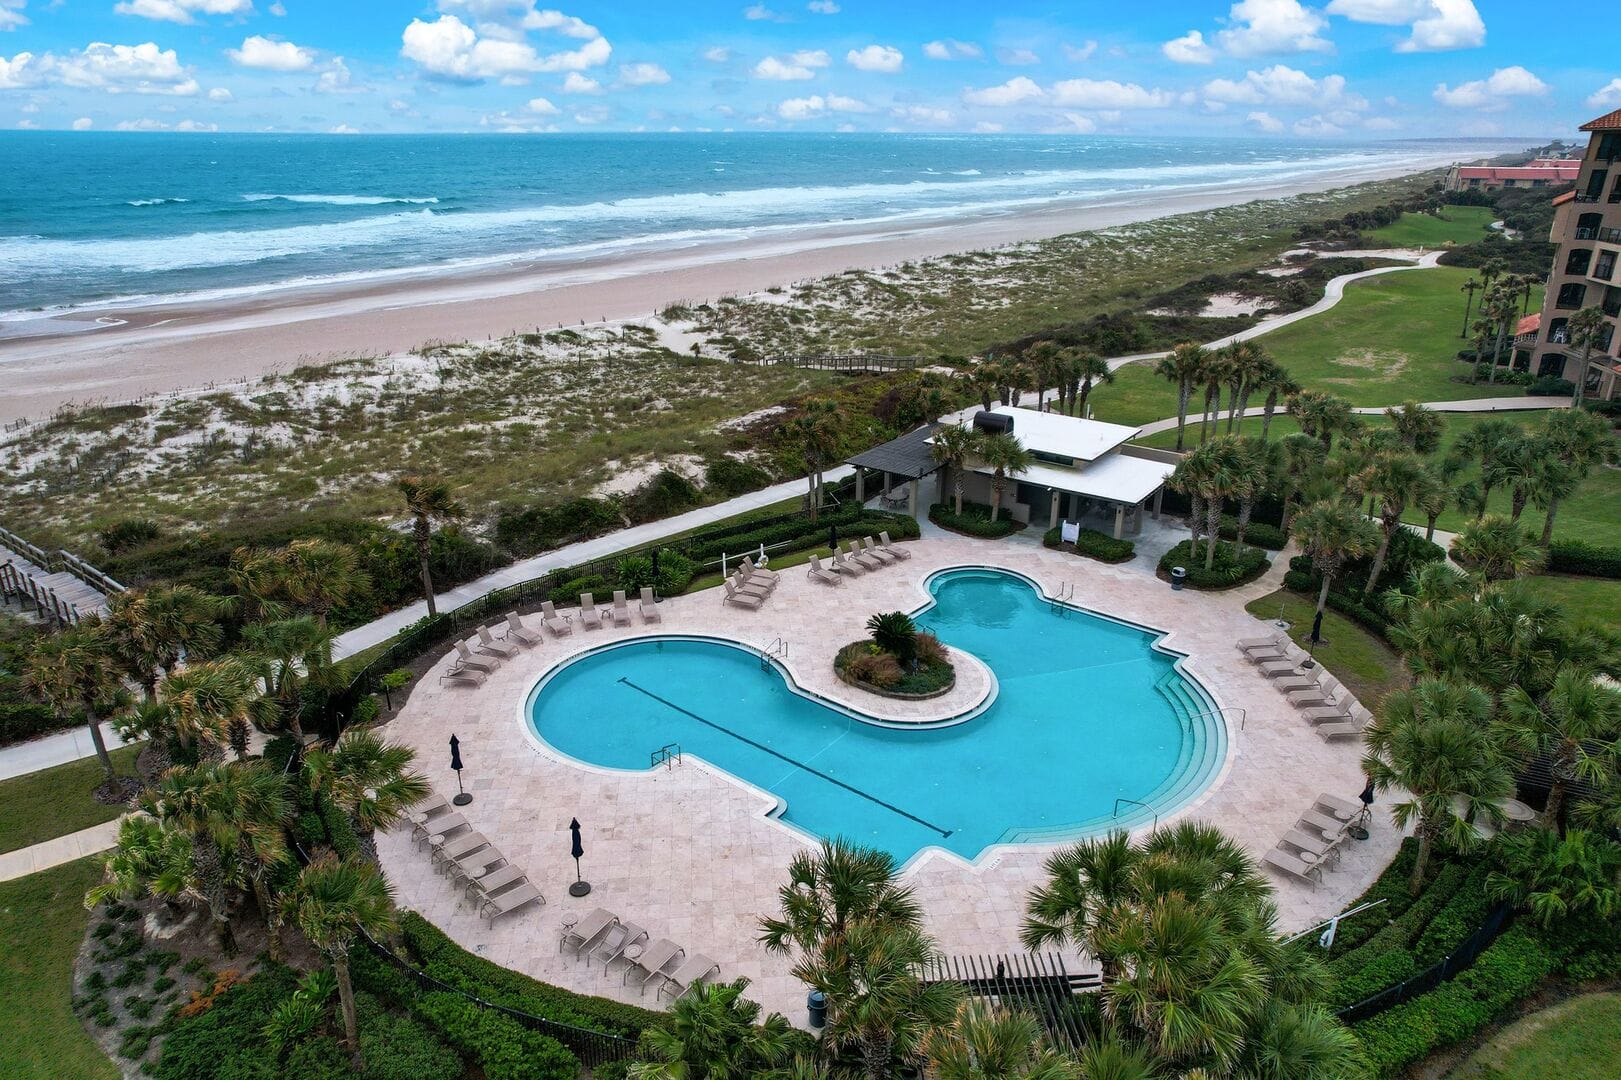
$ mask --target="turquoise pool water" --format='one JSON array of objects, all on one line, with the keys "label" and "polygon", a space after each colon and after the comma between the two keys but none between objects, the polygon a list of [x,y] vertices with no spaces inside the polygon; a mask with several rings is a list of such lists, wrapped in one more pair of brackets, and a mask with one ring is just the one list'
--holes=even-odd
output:
[{"label": "turquoise pool water", "polygon": [[959,724],[917,729],[878,727],[791,689],[783,673],[747,649],[713,640],[671,637],[631,642],[591,652],[557,669],[532,695],[528,712],[537,735],[564,754],[598,766],[645,771],[652,751],[669,742],[778,797],[780,819],[815,836],[842,836],[888,850],[904,863],[926,846],[940,846],[971,860],[992,844],[1066,840],[1163,815],[1200,793],[1218,771],[1226,751],[1226,732],[1203,690],[1174,666],[1174,656],[1153,648],[1155,633],[1071,608],[1055,609],[1022,577],[1002,571],[967,569],[944,572],[929,581],[934,602],[915,617],[944,641],[985,661],[1000,681],[999,695],[987,710]]}]

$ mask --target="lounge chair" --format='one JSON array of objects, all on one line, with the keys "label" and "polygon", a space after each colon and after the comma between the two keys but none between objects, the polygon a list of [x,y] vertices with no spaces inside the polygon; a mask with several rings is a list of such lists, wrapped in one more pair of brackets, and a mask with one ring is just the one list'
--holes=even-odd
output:
[{"label": "lounge chair", "polygon": [[506,627],[503,637],[508,640],[514,640],[527,647],[531,647],[540,644],[542,640],[541,635],[529,631],[522,623],[518,614],[514,611],[506,614]]},{"label": "lounge chair", "polygon": [[1352,703],[1349,719],[1315,724],[1314,729],[1318,735],[1326,740],[1357,737],[1362,735],[1368,722],[1372,721],[1372,714],[1358,703]]},{"label": "lounge chair", "polygon": [[632,619],[624,590],[615,590],[613,596],[612,617],[615,625],[622,626],[631,625]]},{"label": "lounge chair", "polygon": [[1314,809],[1301,813],[1297,824],[1315,829],[1320,832],[1328,839],[1333,839],[1340,835],[1347,823]]},{"label": "lounge chair", "polygon": [[594,945],[597,939],[619,922],[618,916],[604,908],[599,907],[593,910],[573,925],[564,929],[559,941],[559,951],[571,950],[578,954]]},{"label": "lounge chair", "polygon": [[1331,848],[1332,842],[1306,832],[1298,828],[1291,828],[1280,840],[1279,844],[1300,851],[1310,853],[1316,860],[1320,860]]},{"label": "lounge chair", "polygon": [[884,564],[892,563],[898,561],[895,556],[879,547],[872,536],[868,536],[862,539],[863,552],[868,555],[877,559]]},{"label": "lounge chair", "polygon": [[543,624],[547,630],[557,637],[565,636],[572,632],[572,621],[570,615],[561,615],[556,611],[552,601],[548,600],[542,603],[541,607]]},{"label": "lounge chair", "polygon": [[781,576],[779,572],[773,571],[762,565],[757,567],[749,557],[744,557],[739,565],[751,581],[758,581],[774,589]]},{"label": "lounge chair", "polygon": [[1318,884],[1321,876],[1321,867],[1313,863],[1307,863],[1297,855],[1281,848],[1274,848],[1263,857],[1263,863],[1309,884]]},{"label": "lounge chair", "polygon": [[1326,673],[1315,688],[1293,691],[1288,694],[1289,702],[1298,708],[1318,707],[1344,703],[1348,696],[1343,687],[1335,677]]},{"label": "lounge chair", "polygon": [[810,558],[808,577],[814,580],[830,585],[837,586],[841,584],[841,579],[840,575],[823,567],[819,557],[813,554]]},{"label": "lounge chair", "polygon": [[470,856],[482,849],[489,847],[489,841],[481,832],[471,831],[444,840],[442,844],[434,846],[431,852],[431,862],[442,871],[446,868],[446,862]]},{"label": "lounge chair", "polygon": [[486,678],[483,672],[473,670],[458,662],[439,676],[439,682],[441,686],[446,684],[464,686],[477,688],[482,686]]},{"label": "lounge chair", "polygon": [[1300,673],[1300,661],[1291,658],[1261,660],[1257,665],[1261,672],[1269,678],[1274,679],[1296,675]]},{"label": "lounge chair", "polygon": [[464,895],[471,897],[475,895],[486,897],[527,880],[525,872],[510,862],[502,866],[488,870],[483,875],[468,876]]},{"label": "lounge chair", "polygon": [[903,560],[911,558],[911,553],[892,541],[887,531],[881,531],[879,535],[880,543],[883,549],[898,559]]},{"label": "lounge chair", "polygon": [[723,583],[725,594],[722,602],[733,604],[751,609],[758,609],[763,605],[764,597],[760,595],[743,591],[738,588],[732,580],[728,578]]},{"label": "lounge chair", "polygon": [[1349,721],[1351,717],[1349,710],[1342,704],[1315,706],[1302,709],[1300,715],[1309,723],[1314,725],[1320,723]]},{"label": "lounge chair", "polygon": [[695,984],[705,981],[720,972],[720,965],[710,958],[702,954],[694,954],[682,962],[680,966],[672,973],[664,976],[664,981],[657,990],[660,997],[672,986],[678,989],[671,995],[673,999],[681,997]]},{"label": "lounge chair", "polygon": [[864,568],[870,570],[876,570],[884,564],[876,558],[861,551],[859,541],[851,540],[848,545],[848,553],[849,557]]},{"label": "lounge chair", "polygon": [[446,871],[452,882],[464,884],[492,872],[498,863],[502,866],[510,865],[501,851],[492,845],[488,845],[483,848],[457,858],[447,858],[441,869]]},{"label": "lounge chair", "polygon": [[1253,663],[1259,664],[1287,660],[1297,663],[1303,657],[1289,641],[1277,644],[1262,646],[1244,650],[1244,655]]},{"label": "lounge chair", "polygon": [[662,621],[662,616],[656,606],[657,602],[651,587],[643,586],[640,591],[639,605],[641,617],[645,623]]},{"label": "lounge chair", "polygon": [[1316,799],[1316,807],[1327,811],[1342,820],[1348,821],[1359,814],[1364,808],[1360,801],[1341,798],[1328,793],[1320,793]]},{"label": "lounge chair", "polygon": [[583,626],[587,629],[593,629],[600,628],[602,624],[602,614],[595,606],[593,593],[585,592],[579,595],[579,612]]},{"label": "lounge chair", "polygon": [[413,826],[413,840],[420,843],[434,836],[445,835],[460,828],[468,827],[468,823],[463,814],[456,812],[432,817]]},{"label": "lounge chair", "polygon": [[1260,638],[1241,639],[1237,642],[1237,646],[1241,651],[1248,652],[1254,649],[1262,649],[1280,645],[1286,642],[1287,638],[1283,633],[1279,632],[1269,636]]},{"label": "lounge chair", "polygon": [[651,944],[627,966],[622,976],[622,985],[627,984],[633,973],[641,972],[638,981],[644,996],[647,984],[655,977],[663,978],[678,965],[685,954],[683,949],[668,939],[660,939]]},{"label": "lounge chair", "polygon": [[490,659],[483,659],[474,656],[465,641],[456,641],[454,648],[461,668],[474,670],[483,673],[491,673],[498,669],[499,665],[497,661]]},{"label": "lounge chair", "polygon": [[849,560],[841,549],[834,545],[830,564],[832,569],[836,572],[853,576],[859,575],[864,572],[865,568]]},{"label": "lounge chair", "polygon": [[728,579],[738,591],[745,592],[763,599],[768,597],[774,589],[774,583],[750,576],[744,569],[738,568]]},{"label": "lounge chair", "polygon": [[479,652],[504,659],[509,659],[517,653],[517,647],[496,641],[487,626],[480,626],[477,631],[478,644],[476,647]]},{"label": "lounge chair", "polygon": [[1301,673],[1273,678],[1272,683],[1280,692],[1287,693],[1298,690],[1310,689],[1317,686],[1321,668],[1314,667]]},{"label": "lounge chair", "polygon": [[434,817],[451,812],[451,805],[440,793],[434,792],[412,804],[409,808],[408,817],[413,825],[425,822]]},{"label": "lounge chair", "polygon": [[587,967],[593,957],[603,962],[605,977],[607,973],[607,967],[620,958],[625,949],[631,945],[640,943],[649,936],[646,930],[634,924],[622,922],[612,927],[587,954]]},{"label": "lounge chair", "polygon": [[516,887],[504,892],[491,896],[486,896],[480,905],[480,915],[493,925],[495,919],[536,901],[544,906],[545,900],[541,892],[531,883],[526,881]]}]

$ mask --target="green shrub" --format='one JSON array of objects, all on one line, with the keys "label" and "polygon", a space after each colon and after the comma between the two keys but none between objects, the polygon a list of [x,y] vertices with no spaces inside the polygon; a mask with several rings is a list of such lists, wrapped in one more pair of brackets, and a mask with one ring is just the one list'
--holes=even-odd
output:
[{"label": "green shrub", "polygon": [[159,1080],[270,1080],[280,1075],[273,1056],[269,1054],[262,1033],[264,1022],[276,1003],[288,997],[298,985],[297,973],[279,964],[267,964],[252,978],[219,994],[208,1009],[187,1018],[174,1014],[161,1026],[166,1031],[161,1056],[152,1074]]},{"label": "green shrub", "polygon": [[708,563],[719,559],[722,554],[734,556],[750,552],[762,545],[771,548],[781,545],[781,552],[797,551],[825,543],[831,528],[845,538],[876,534],[882,530],[890,531],[892,539],[915,539],[919,534],[916,520],[906,515],[866,510],[852,502],[832,512],[821,514],[816,522],[811,522],[807,514],[798,513],[764,524],[744,523],[691,537],[684,546],[685,556],[701,563]]},{"label": "green shrub", "polygon": [[648,553],[622,557],[615,566],[615,574],[618,587],[626,590],[628,595],[636,595],[642,587],[655,586],[659,595],[680,595],[696,574],[697,565],[675,550],[664,549],[659,552],[657,581],[654,577],[654,560]]},{"label": "green shrub", "polygon": [[725,497],[731,497],[747,493],[766,486],[771,483],[771,476],[766,470],[754,464],[729,457],[720,457],[707,462],[705,468],[705,486],[713,494]]},{"label": "green shrub", "polygon": [[352,725],[364,726],[373,723],[381,712],[382,701],[374,695],[363,695],[356,704],[349,722]]},{"label": "green shrub", "polygon": [[1201,540],[1197,554],[1193,552],[1191,540],[1183,540],[1165,553],[1158,565],[1159,571],[1168,575],[1174,566],[1183,566],[1187,573],[1187,587],[1203,590],[1221,590],[1244,584],[1264,575],[1270,564],[1264,551],[1257,548],[1248,548],[1241,554],[1236,553],[1232,545],[1218,543],[1212,569],[1205,569],[1205,543]]},{"label": "green shrub", "polygon": [[1550,544],[1547,569],[1551,572],[1615,579],[1621,579],[1621,548],[1605,547],[1580,541],[1556,541]]},{"label": "green shrub", "polygon": [[410,1017],[393,1015],[383,1010],[370,995],[356,995],[364,1080],[419,1080],[423,1078],[456,1077],[462,1074],[462,1063],[457,1054],[420,1023]]},{"label": "green shrub", "polygon": [[1574,383],[1559,377],[1549,375],[1536,377],[1529,385],[1527,393],[1534,396],[1572,396],[1575,389]]},{"label": "green shrub", "polygon": [[327,841],[339,858],[349,858],[359,854],[359,842],[353,826],[347,814],[323,794],[317,796],[316,805],[325,829]]},{"label": "green shrub", "polygon": [[[1252,545],[1272,551],[1282,550],[1287,544],[1288,539],[1281,529],[1275,526],[1251,519],[1245,530],[1245,547]],[[1236,517],[1223,515],[1219,535],[1222,540],[1236,541],[1237,526]]]},{"label": "green shrub", "polygon": [[120,1035],[119,1056],[135,1061],[145,1055],[154,1036],[154,1028],[143,1024],[135,1024],[124,1029]]},{"label": "green shrub", "polygon": [[600,574],[588,574],[561,581],[550,590],[554,602],[569,603],[577,603],[580,593],[591,592],[597,601],[609,596],[615,587],[608,578]]},{"label": "green shrub", "polygon": [[125,1000],[124,1007],[129,1014],[138,1020],[145,1020],[150,1017],[155,1007],[155,1003],[153,999],[134,996]]},{"label": "green shrub", "polygon": [[624,501],[625,513],[632,523],[643,523],[663,519],[698,505],[703,500],[698,487],[690,480],[671,469],[664,468],[630,494]]},{"label": "green shrub", "polygon": [[[342,1080],[355,1076],[349,1056],[335,1037],[330,1035],[317,1035],[300,1041],[289,1053],[285,1067],[272,1074],[300,1080]],[[371,1076],[369,1070],[359,1075]]]},{"label": "green shrub", "polygon": [[107,552],[115,555],[157,540],[161,534],[161,530],[157,524],[149,519],[131,518],[114,522],[97,528],[97,538]]},{"label": "green shrub", "polygon": [[[1075,554],[1093,558],[1106,563],[1119,563],[1127,561],[1134,557],[1135,551],[1134,543],[1123,539],[1117,540],[1108,534],[1084,527],[1079,532],[1077,540],[1069,549]],[[1047,530],[1043,537],[1044,547],[1062,549],[1062,527]]]},{"label": "green shrub", "polygon": [[942,528],[975,537],[993,539],[1005,537],[1026,527],[1005,513],[992,522],[990,506],[965,501],[962,514],[958,515],[954,509],[954,504],[936,503],[929,508],[929,520]]},{"label": "green shrub", "polygon": [[49,707],[38,703],[13,699],[0,702],[0,745],[7,745],[28,740],[78,722],[76,716],[60,717]]},{"label": "green shrub", "polygon": [[487,1080],[575,1080],[580,1070],[579,1060],[556,1040],[527,1028],[520,1022],[451,993],[437,992],[422,995],[416,1002],[416,1010],[435,1027],[450,1045],[478,1063]]},{"label": "green shrub", "polygon": [[1436,963],[1452,953],[1483,924],[1494,904],[1485,893],[1485,880],[1490,867],[1483,860],[1471,868],[1462,884],[1428,924],[1415,949],[1415,957],[1420,967],[1424,968]]},{"label": "green shrub", "polygon": [[586,497],[576,499],[551,507],[504,508],[498,512],[495,527],[495,540],[503,549],[521,557],[599,535],[621,527],[623,520],[619,507],[610,500]]}]

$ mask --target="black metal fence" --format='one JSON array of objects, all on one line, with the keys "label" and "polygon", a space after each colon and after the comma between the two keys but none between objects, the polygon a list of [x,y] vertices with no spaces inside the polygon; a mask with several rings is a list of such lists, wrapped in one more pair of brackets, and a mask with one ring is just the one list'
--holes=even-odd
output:
[{"label": "black metal fence", "polygon": [[923,966],[918,975],[927,983],[951,982],[960,985],[968,995],[987,998],[1006,1009],[1026,1011],[1037,1018],[1052,1038],[1074,1049],[1084,1042],[1084,1034],[1069,1000],[1078,992],[1095,990],[1102,984],[1098,973],[1074,974],[1067,971],[1061,955],[1048,953],[1024,953],[1007,955],[939,956]]},{"label": "black metal fence", "polygon": [[767,357],[758,362],[763,365],[780,365],[852,373],[882,373],[911,370],[927,362],[923,357],[858,354],[804,354]]},{"label": "black metal fence", "polygon": [[1337,1015],[1342,1022],[1351,1023],[1377,1015],[1406,1001],[1430,992],[1473,965],[1480,954],[1500,936],[1510,921],[1511,909],[1507,904],[1495,907],[1488,915],[1483,924],[1450,954],[1434,965],[1412,977],[1339,1011]]}]

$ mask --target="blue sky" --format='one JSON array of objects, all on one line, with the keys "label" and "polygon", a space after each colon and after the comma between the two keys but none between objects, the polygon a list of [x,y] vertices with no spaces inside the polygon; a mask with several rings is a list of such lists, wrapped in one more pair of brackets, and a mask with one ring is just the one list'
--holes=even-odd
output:
[{"label": "blue sky", "polygon": [[1571,136],[1579,123],[1621,105],[1621,23],[1602,3],[1585,7],[1581,31],[1560,26],[1561,5],[1515,0],[1256,0],[1209,2],[818,0],[791,2],[576,2],[552,9],[527,0],[0,0],[0,127],[95,130],[287,130],[329,132],[650,130],[863,130],[1196,134],[1360,139],[1464,135]]}]

